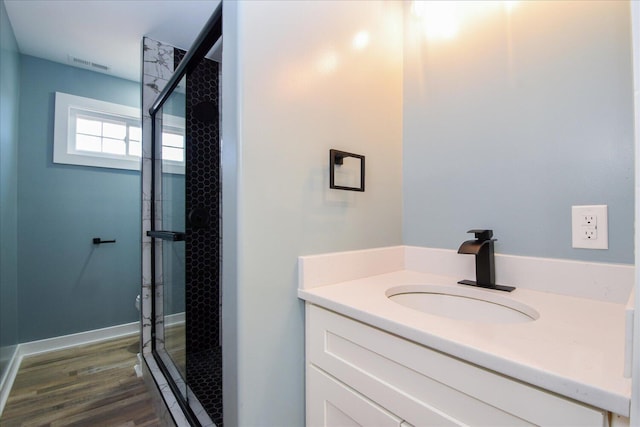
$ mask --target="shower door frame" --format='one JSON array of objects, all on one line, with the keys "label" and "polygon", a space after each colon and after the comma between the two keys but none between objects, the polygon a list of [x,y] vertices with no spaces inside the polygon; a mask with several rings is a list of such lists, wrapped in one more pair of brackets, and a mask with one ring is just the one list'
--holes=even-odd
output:
[{"label": "shower door frame", "polygon": [[[156,264],[159,260],[156,255],[157,244],[162,244],[161,236],[153,238],[154,232],[158,232],[155,217],[157,206],[156,181],[161,178],[162,171],[158,169],[160,162],[156,156],[158,147],[158,142],[161,135],[161,120],[157,116],[162,114],[162,107],[184,76],[188,75],[204,58],[207,53],[222,36],[222,2],[220,2],[191,47],[177,67],[169,80],[148,111],[151,118],[151,166],[150,211],[152,218],[147,236],[152,237],[150,266],[151,294],[151,340],[151,356],[172,392],[185,418],[190,425],[198,426],[202,424],[190,404],[190,400],[195,397],[184,380],[186,385],[184,396],[178,385],[174,381],[175,376],[170,371],[178,369],[174,366],[166,366],[165,362],[166,358],[156,351],[156,326],[163,323],[157,319],[163,314],[156,307],[156,302],[163,297],[161,290],[156,291]],[[202,407],[196,398],[194,402],[198,413],[204,413]],[[150,369],[157,385],[159,380],[155,376],[155,372]]]}]

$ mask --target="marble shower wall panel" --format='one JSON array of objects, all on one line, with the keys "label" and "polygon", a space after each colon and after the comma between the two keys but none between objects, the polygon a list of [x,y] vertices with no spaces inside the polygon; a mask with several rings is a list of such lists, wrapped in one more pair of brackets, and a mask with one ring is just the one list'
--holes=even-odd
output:
[{"label": "marble shower wall panel", "polygon": [[[154,359],[150,358],[148,363],[143,364],[143,378],[148,390],[150,390],[151,399],[158,417],[161,421],[161,425],[166,427],[183,426],[188,425],[188,422],[182,413],[169,385],[164,378],[160,369]],[[165,401],[172,402],[169,404],[165,404]]]},{"label": "marble shower wall panel", "polygon": [[[151,245],[154,244],[146,234],[154,220],[151,210],[152,187],[152,119],[148,111],[166,85],[174,70],[174,48],[157,41],[147,38],[143,38],[142,47],[143,66],[141,95],[142,99],[142,151],[143,155],[142,168],[142,287],[141,295],[142,335],[143,355],[150,355],[152,347],[151,340],[152,324],[163,321],[163,313],[158,310],[155,314],[155,319],[152,319],[152,297],[162,302],[162,272],[156,269],[158,284],[155,295],[152,294],[151,285],[152,270]],[[157,184],[155,196],[156,201],[161,207],[161,189]],[[157,242],[157,256],[162,257],[161,242]],[[160,171],[161,162],[157,160],[156,173]],[[156,220],[155,227],[160,230],[163,225]],[[161,129],[161,122],[157,122],[157,129]],[[155,180],[159,184],[162,180]],[[159,214],[155,218],[162,218]]]},{"label": "marble shower wall panel", "polygon": [[[148,81],[153,81],[153,79],[160,79],[169,80],[173,74],[174,70],[174,47],[162,43],[145,37],[143,40],[143,64],[143,74],[150,77]],[[162,90],[164,86],[159,88],[158,94]],[[151,102],[155,101],[155,97]]]}]

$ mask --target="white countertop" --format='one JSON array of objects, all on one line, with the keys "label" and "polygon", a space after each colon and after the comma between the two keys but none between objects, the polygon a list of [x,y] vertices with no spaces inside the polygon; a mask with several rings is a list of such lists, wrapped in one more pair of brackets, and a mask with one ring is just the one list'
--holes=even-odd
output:
[{"label": "white countertop", "polygon": [[456,283],[459,278],[405,270],[393,272],[306,289],[299,289],[298,294],[301,299],[486,368],[590,405],[628,417],[630,405],[631,380],[624,377],[625,319],[625,304],[555,294],[517,287],[512,293],[481,289],[532,306],[541,316],[533,322],[506,324],[483,323],[452,319],[428,314],[398,304],[386,297],[385,293],[389,288],[401,285],[428,284],[461,287]]}]

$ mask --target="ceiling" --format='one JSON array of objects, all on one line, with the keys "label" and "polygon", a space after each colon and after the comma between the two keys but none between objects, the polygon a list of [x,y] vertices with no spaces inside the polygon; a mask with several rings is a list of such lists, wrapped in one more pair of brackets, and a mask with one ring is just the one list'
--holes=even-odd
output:
[{"label": "ceiling", "polygon": [[[185,50],[189,48],[217,5],[220,0],[10,0],[5,0],[6,9],[21,53],[69,65],[75,65],[135,81],[140,81],[141,49],[141,39],[145,36]],[[105,72],[93,66],[80,65],[77,61],[71,61],[70,57],[109,67]],[[210,53],[209,57],[217,55]]]}]

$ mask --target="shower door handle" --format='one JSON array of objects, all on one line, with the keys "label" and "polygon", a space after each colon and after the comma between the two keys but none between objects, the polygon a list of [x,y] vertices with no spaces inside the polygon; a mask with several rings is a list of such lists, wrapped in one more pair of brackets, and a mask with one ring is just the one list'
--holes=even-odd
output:
[{"label": "shower door handle", "polygon": [[159,230],[152,230],[147,232],[147,236],[154,238],[163,240],[176,241],[185,241],[185,232],[179,232]]}]

